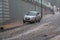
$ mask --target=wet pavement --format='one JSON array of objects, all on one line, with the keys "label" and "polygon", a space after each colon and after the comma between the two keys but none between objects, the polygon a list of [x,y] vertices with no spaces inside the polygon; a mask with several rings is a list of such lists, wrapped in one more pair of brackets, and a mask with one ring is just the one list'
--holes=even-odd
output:
[{"label": "wet pavement", "polygon": [[[3,32],[0,32],[0,36],[1,40],[48,40],[56,36],[56,35],[60,35],[60,15],[58,14],[54,14],[56,15],[50,15],[49,17],[49,15],[43,18],[40,23],[31,24],[22,26],[22,27],[17,28]],[[42,25],[43,25],[43,26],[42,27]]]}]

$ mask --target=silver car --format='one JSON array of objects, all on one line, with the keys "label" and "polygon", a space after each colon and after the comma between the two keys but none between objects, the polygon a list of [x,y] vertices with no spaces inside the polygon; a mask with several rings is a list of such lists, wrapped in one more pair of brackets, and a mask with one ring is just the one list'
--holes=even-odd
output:
[{"label": "silver car", "polygon": [[28,13],[24,15],[23,22],[23,23],[28,22],[35,22],[33,23],[37,22],[40,22],[41,16],[41,14],[37,11],[29,11]]}]

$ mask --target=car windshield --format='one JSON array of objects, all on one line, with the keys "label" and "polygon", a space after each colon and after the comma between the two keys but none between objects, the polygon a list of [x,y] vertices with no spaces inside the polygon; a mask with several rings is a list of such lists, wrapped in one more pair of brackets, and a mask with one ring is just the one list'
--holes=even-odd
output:
[{"label": "car windshield", "polygon": [[29,13],[25,14],[31,16],[36,16],[36,13],[27,12]]}]

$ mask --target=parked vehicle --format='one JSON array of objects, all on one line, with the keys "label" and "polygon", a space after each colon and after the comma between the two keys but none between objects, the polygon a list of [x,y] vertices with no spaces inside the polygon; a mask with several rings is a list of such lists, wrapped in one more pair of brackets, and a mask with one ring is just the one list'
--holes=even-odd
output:
[{"label": "parked vehicle", "polygon": [[28,13],[24,15],[23,22],[23,23],[28,22],[35,22],[33,23],[37,22],[40,22],[41,16],[41,14],[37,11],[29,11]]}]

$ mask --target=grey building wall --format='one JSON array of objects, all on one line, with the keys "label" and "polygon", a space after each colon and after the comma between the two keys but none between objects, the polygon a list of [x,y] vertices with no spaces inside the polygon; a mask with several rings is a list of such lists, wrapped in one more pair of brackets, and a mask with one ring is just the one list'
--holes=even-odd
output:
[{"label": "grey building wall", "polygon": [[[4,10],[3,14],[0,12],[0,23],[3,21],[3,22],[7,22],[19,21],[23,20],[23,18],[24,14],[25,14],[29,11],[34,11],[35,9],[35,5],[31,4],[27,2],[23,2],[22,0],[8,0],[10,1],[6,0],[3,0],[3,5],[2,4],[2,0],[0,0],[0,9],[1,12],[2,11],[2,6],[3,6],[3,12]],[[54,5],[57,5],[59,7],[60,7],[59,3],[60,5],[60,0],[45,0],[49,2],[50,2]],[[36,5],[36,10],[40,12],[41,12],[41,8],[37,6]],[[10,12],[10,13],[9,14],[9,12]],[[5,19],[3,19],[3,18],[4,18]],[[8,20],[9,20],[10,21],[8,21]]]},{"label": "grey building wall", "polygon": [[[11,21],[21,21],[23,18],[24,14],[25,14],[29,11],[35,10],[35,6],[32,4],[25,2],[24,2],[20,0],[9,0],[9,4],[10,12]],[[41,8],[37,6],[37,10],[40,12],[41,9],[39,9]]]}]

